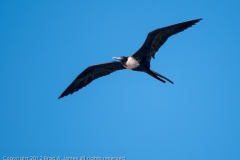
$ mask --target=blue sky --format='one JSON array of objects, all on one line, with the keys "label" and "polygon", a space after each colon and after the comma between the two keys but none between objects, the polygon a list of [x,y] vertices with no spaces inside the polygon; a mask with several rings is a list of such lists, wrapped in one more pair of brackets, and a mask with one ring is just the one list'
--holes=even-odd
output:
[{"label": "blue sky", "polygon": [[[153,0],[143,1],[82,1],[78,0],[66,1],[24,1],[0,0],[0,79],[1,85],[0,98],[0,156],[16,157],[21,156],[40,156],[97,157],[124,157],[134,160],[149,159],[182,159],[186,160],[219,159],[240,159],[240,104],[239,100],[240,90],[240,77],[239,28],[240,22],[239,1],[194,1],[186,0],[178,1],[174,0],[166,1]],[[59,100],[57,98],[79,73],[90,65],[112,61],[112,56],[127,56],[133,54],[143,44],[148,32],[158,28],[198,18],[204,18],[198,24],[172,37],[160,48],[151,64],[151,68],[172,80],[176,84],[162,83],[146,74],[126,70],[116,72],[93,82],[88,86],[71,95]]]}]

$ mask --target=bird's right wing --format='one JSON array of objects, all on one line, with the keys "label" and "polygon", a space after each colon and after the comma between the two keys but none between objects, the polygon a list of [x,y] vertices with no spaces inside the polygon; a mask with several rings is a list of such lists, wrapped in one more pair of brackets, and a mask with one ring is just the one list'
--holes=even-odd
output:
[{"label": "bird's right wing", "polygon": [[125,69],[125,67],[120,63],[122,62],[111,62],[102,64],[94,65],[93,65],[87,68],[80,74],[76,77],[76,78],[67,88],[60,96],[59,98],[61,98],[68,95],[73,93],[84,87],[94,80],[100,77],[108,75],[113,72],[119,70]]}]

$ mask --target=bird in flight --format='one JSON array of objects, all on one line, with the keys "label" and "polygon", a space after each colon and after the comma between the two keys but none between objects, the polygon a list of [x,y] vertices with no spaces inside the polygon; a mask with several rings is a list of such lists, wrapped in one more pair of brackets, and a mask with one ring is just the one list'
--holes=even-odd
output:
[{"label": "bird in flight", "polygon": [[149,33],[145,41],[139,50],[132,55],[128,57],[123,56],[119,57],[113,57],[116,61],[100,64],[90,66],[86,68],[83,72],[79,74],[76,78],[65,90],[59,97],[58,99],[73,93],[86,86],[94,80],[103,76],[109,75],[111,73],[115,71],[124,69],[128,69],[136,71],[144,72],[164,83],[167,81],[173,84],[173,82],[167,78],[160,74],[150,69],[150,64],[151,58],[155,58],[155,54],[158,50],[167,40],[171,36],[185,30],[198,22],[203,19],[197,19],[173,25],[157,29]]}]

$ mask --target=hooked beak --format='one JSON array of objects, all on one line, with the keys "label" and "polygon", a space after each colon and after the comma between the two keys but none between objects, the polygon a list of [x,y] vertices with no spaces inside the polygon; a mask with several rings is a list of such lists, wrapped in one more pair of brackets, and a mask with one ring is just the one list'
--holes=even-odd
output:
[{"label": "hooked beak", "polygon": [[112,59],[118,60],[122,60],[122,58],[118,57],[113,57]]}]

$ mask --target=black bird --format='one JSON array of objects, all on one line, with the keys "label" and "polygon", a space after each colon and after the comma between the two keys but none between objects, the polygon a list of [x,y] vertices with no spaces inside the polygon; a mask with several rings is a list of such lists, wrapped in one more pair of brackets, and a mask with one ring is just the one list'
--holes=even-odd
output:
[{"label": "black bird", "polygon": [[203,19],[198,19],[189,21],[169,26],[163,28],[157,29],[149,33],[144,43],[140,49],[135,53],[131,56],[127,57],[122,56],[118,58],[113,56],[113,59],[120,61],[118,62],[114,61],[114,62],[105,63],[101,64],[93,65],[87,68],[80,74],[76,78],[67,88],[60,96],[59,98],[66,96],[73,93],[86,86],[91,82],[96,79],[100,77],[108,75],[113,72],[119,70],[126,69],[126,68],[131,70],[144,72],[164,83],[165,83],[165,79],[166,80],[173,84],[173,82],[167,78],[160,74],[150,69],[150,63],[151,57],[154,58],[155,54],[158,50],[166,41],[169,37],[182,31],[183,31]]}]

